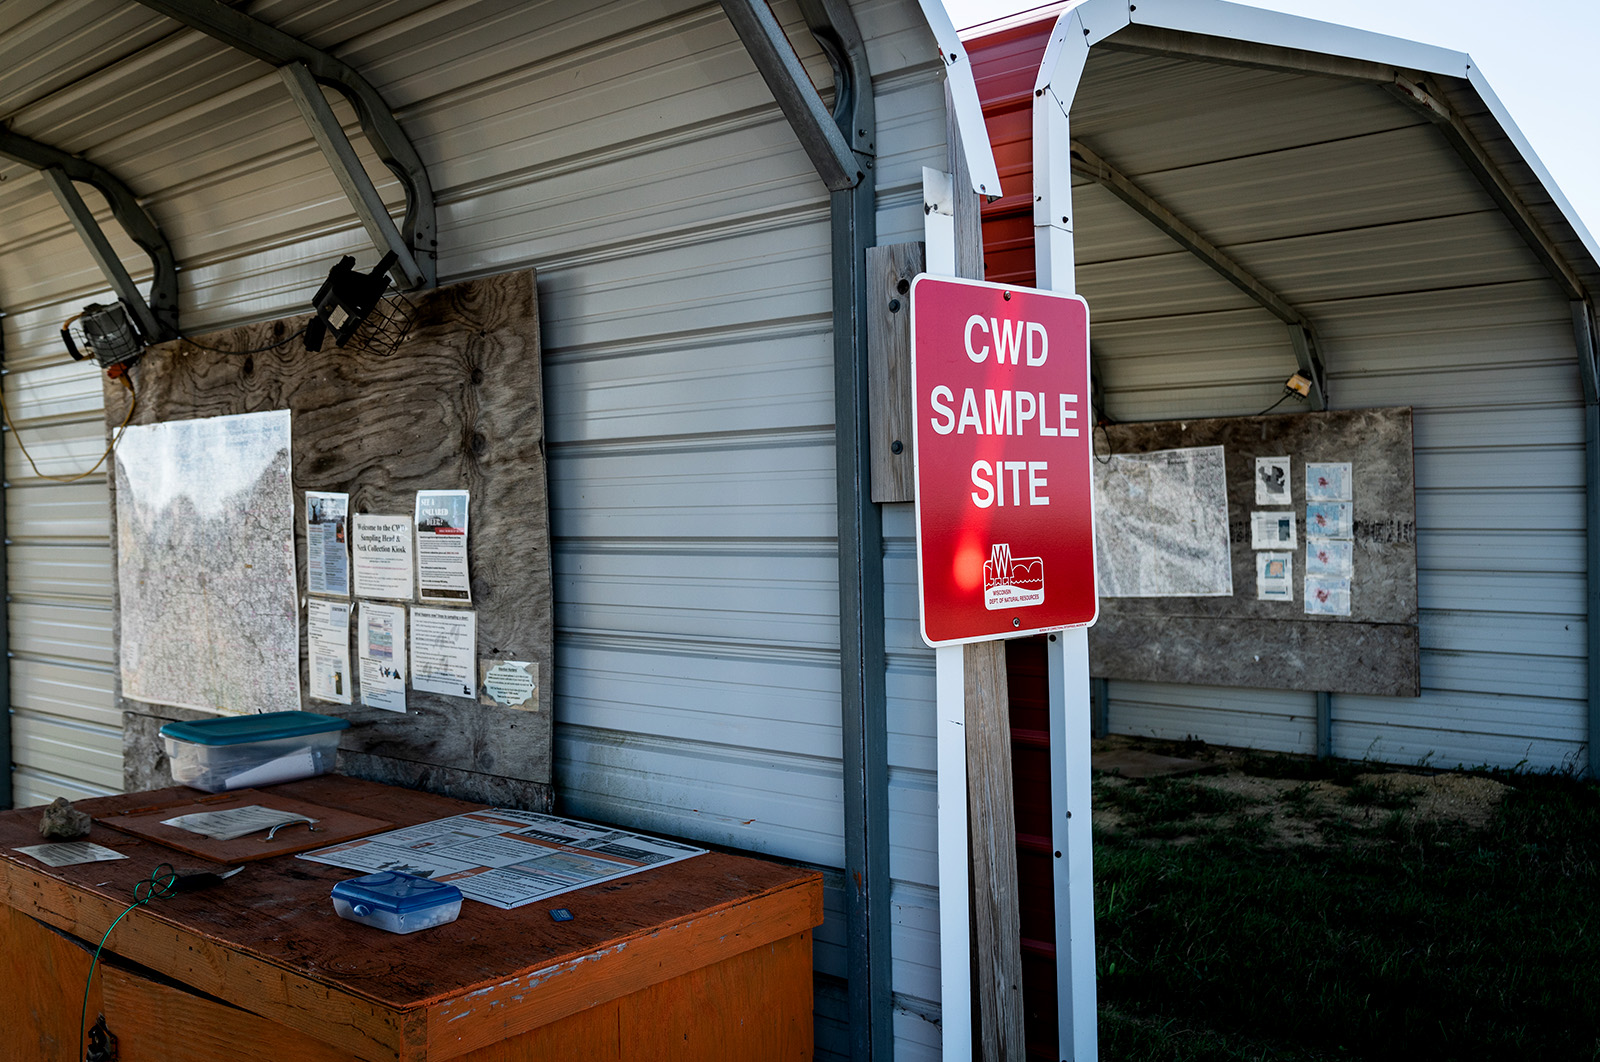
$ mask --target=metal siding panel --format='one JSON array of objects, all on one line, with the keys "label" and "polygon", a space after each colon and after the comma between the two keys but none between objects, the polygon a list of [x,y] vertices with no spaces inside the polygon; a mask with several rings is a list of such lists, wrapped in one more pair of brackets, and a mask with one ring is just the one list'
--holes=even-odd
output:
[{"label": "metal siding panel", "polygon": [[117,791],[121,788],[122,769],[121,728],[98,725],[20,710],[12,712],[13,760],[17,767],[79,780],[107,791]]},{"label": "metal siding panel", "polygon": [[[557,781],[568,810],[833,866],[841,861],[829,238],[826,196],[719,8],[690,0],[628,0],[593,6],[405,1],[346,8],[296,0],[265,0],[252,13],[338,51],[384,91],[430,165],[440,215],[442,280],[533,266],[539,268],[558,608]],[[298,312],[337,256],[372,254],[275,77],[196,33],[138,15],[123,37],[102,33],[71,90],[16,101],[19,132],[47,132],[127,178],[174,240],[187,332]],[[109,699],[109,574],[88,571],[105,550],[109,513],[103,484],[35,485],[11,456],[12,614],[19,638],[19,695],[56,738],[103,719]],[[0,224],[17,235],[0,257],[13,395],[51,473],[93,456],[101,405],[96,372],[62,363],[55,330],[104,285],[38,181],[22,174],[0,190]],[[944,159],[942,72],[915,4],[886,0],[857,5],[874,66],[878,116],[879,231],[900,240],[921,232],[921,167]],[[892,758],[916,764],[892,776],[896,824],[932,814],[927,676],[915,665],[893,703]],[[895,926],[895,949],[924,1011],[937,947],[921,929],[933,912],[925,892],[906,901],[923,909]],[[115,779],[72,780],[66,759],[17,771],[19,795],[82,794]],[[819,85],[831,76],[792,3],[778,9]],[[923,876],[932,841],[909,828],[893,854],[894,866]],[[378,188],[398,210],[397,184],[378,169]],[[127,250],[136,279],[147,279],[143,256]]]}]

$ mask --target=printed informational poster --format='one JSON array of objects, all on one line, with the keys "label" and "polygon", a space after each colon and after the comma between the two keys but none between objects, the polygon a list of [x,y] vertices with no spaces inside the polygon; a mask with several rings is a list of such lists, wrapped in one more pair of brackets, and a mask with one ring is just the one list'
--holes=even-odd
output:
[{"label": "printed informational poster", "polygon": [[115,445],[115,490],[122,693],[130,699],[228,714],[277,711],[300,702],[300,627],[294,503],[290,469],[290,412],[280,411],[130,426]]},{"label": "printed informational poster", "polygon": [[1297,548],[1296,518],[1294,512],[1253,511],[1251,515],[1252,548],[1256,550],[1280,550]]},{"label": "printed informational poster", "polygon": [[470,699],[476,697],[476,613],[468,610],[444,610],[412,608],[410,612],[411,626],[411,683],[414,690]]},{"label": "printed informational poster", "polygon": [[1257,583],[1257,600],[1276,600],[1293,602],[1292,567],[1293,554],[1276,552],[1262,552],[1256,554]]},{"label": "printed informational poster", "polygon": [[404,515],[382,515],[356,514],[353,518],[352,538],[355,596],[359,598],[375,598],[410,601],[413,595],[413,568],[412,553],[413,525],[411,517]]},{"label": "printed informational poster", "polygon": [[349,496],[345,493],[307,492],[306,496],[307,577],[309,593],[348,598],[350,590],[347,523]]},{"label": "printed informational poster", "polygon": [[1290,471],[1291,461],[1289,456],[1256,457],[1255,492],[1255,505],[1280,507],[1292,504]]},{"label": "printed informational poster", "polygon": [[471,600],[468,566],[468,528],[469,492],[464,490],[418,491],[415,510],[415,532],[417,547],[417,579],[420,601],[467,603]]},{"label": "printed informational poster", "polygon": [[480,661],[480,703],[532,710],[538,707],[537,662],[501,661],[486,659]]},{"label": "printed informational poster", "polygon": [[1350,582],[1349,578],[1307,574],[1305,578],[1304,610],[1306,614],[1340,616],[1350,616]]},{"label": "printed informational poster", "polygon": [[1117,454],[1092,464],[1098,593],[1103,597],[1232,596],[1234,591],[1229,535],[1225,453],[1221,445],[1131,454]]},{"label": "printed informational poster", "polygon": [[1353,538],[1353,522],[1352,505],[1348,502],[1323,502],[1307,504],[1306,509],[1306,533],[1308,537],[1348,539]]},{"label": "printed informational poster", "polygon": [[573,890],[703,854],[707,850],[608,827],[525,811],[495,808],[463,814],[301,854],[298,858],[362,872],[396,871],[454,884],[466,898],[507,910]]},{"label": "printed informational poster", "polygon": [[402,713],[406,711],[406,641],[405,634],[406,612],[404,607],[361,601],[358,608],[358,660],[361,689],[361,702],[364,706]]},{"label": "printed informational poster", "polygon": [[352,703],[351,691],[349,646],[350,626],[350,604],[313,599],[307,604],[307,636],[310,682],[310,696],[315,699],[348,705]]},{"label": "printed informational poster", "polygon": [[1352,463],[1339,463],[1307,463],[1306,468],[1306,498],[1307,502],[1326,501],[1353,501]]},{"label": "printed informational poster", "polygon": [[1335,575],[1350,576],[1353,571],[1353,541],[1346,539],[1331,539],[1307,538],[1307,550],[1306,575]]}]

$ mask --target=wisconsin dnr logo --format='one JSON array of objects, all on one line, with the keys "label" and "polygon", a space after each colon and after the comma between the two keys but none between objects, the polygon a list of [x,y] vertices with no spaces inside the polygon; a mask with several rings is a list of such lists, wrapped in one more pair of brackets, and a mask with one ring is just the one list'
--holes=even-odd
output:
[{"label": "wisconsin dnr logo", "polygon": [[984,564],[984,593],[986,609],[993,610],[1040,605],[1044,600],[1044,570],[1042,557],[1012,557],[1009,544],[996,544],[991,546],[991,556]]}]

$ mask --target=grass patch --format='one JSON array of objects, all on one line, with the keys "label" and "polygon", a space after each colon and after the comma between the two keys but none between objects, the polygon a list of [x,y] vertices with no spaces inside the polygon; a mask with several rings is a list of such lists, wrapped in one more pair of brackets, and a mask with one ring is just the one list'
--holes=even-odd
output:
[{"label": "grass patch", "polygon": [[[1285,788],[1271,805],[1190,778],[1101,787],[1100,803],[1119,816],[1118,828],[1095,839],[1096,911],[1102,1059],[1185,1061],[1276,1059],[1600,1059],[1600,836],[1600,788],[1568,780],[1519,778],[1484,828],[1418,818],[1415,797],[1350,775],[1347,790],[1324,799],[1310,777]],[[1274,843],[1261,824],[1273,816],[1300,816],[1320,832],[1322,843],[1291,846]]]}]

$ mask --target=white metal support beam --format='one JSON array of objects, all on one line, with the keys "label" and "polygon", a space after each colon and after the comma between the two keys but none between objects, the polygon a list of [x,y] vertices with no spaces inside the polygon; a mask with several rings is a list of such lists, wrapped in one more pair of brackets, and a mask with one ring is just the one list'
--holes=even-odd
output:
[{"label": "white metal support beam", "polygon": [[1582,283],[1559,250],[1463,121],[1449,106],[1419,83],[1398,75],[1388,87],[1392,94],[1431,121],[1494,201],[1569,299],[1584,299],[1587,294]]},{"label": "white metal support beam", "polygon": [[766,0],[722,0],[722,7],[828,190],[837,191],[854,187],[864,176],[850,143],[823,102]]},{"label": "white metal support beam", "polygon": [[988,134],[969,56],[945,7],[941,0],[918,0],[925,18],[934,35],[950,92],[950,98],[973,191],[992,199],[1002,194],[997,165]]},{"label": "white metal support beam", "polygon": [[318,145],[375,245],[394,252],[397,257],[395,267],[406,279],[405,287],[415,287],[423,282],[421,270],[369,177],[315,78],[303,63],[294,60],[279,67],[278,71]]},{"label": "white metal support beam", "polygon": [[[152,340],[165,340],[177,337],[179,317],[175,260],[167,238],[128,186],[103,167],[50,146],[25,138],[0,125],[0,156],[38,170],[79,233],[109,285],[137,316],[139,325]],[[73,182],[82,182],[95,188],[105,197],[114,217],[126,234],[150,257],[153,268],[149,299],[142,296]]]},{"label": "white metal support beam", "polygon": [[1309,397],[1312,410],[1327,409],[1325,373],[1311,322],[1296,308],[1267,285],[1245,269],[1192,226],[1081,141],[1072,141],[1070,147],[1071,171],[1095,181],[1153,224],[1178,244],[1285,324],[1300,371],[1312,382]]},{"label": "white metal support beam", "polygon": [[[1065,1062],[1091,1062],[1098,1057],[1097,1006],[1094,959],[1092,832],[1090,761],[1092,721],[1086,628],[1051,634],[1048,642],[1051,799],[1058,1021],[1058,1057]],[[1037,281],[1039,288],[1068,293],[1076,292],[1073,241],[1072,168],[1069,114],[1091,45],[1128,25],[1130,13],[1127,0],[1088,0],[1062,13],[1053,30],[1036,80],[1033,103],[1034,225]]]},{"label": "white metal support beam", "polygon": [[151,308],[112,247],[109,240],[71,180],[60,168],[52,166],[40,171],[41,176],[80,236],[97,266],[119,298],[134,318],[142,335],[153,338],[160,336],[161,328]]},{"label": "white metal support beam", "polygon": [[[398,261],[392,272],[403,288],[431,287],[436,284],[437,231],[433,193],[424,164],[378,91],[358,71],[335,57],[218,0],[137,0],[139,3],[275,67],[300,63],[316,83],[336,90],[353,105],[364,132],[381,162],[398,178],[406,194],[405,215],[396,240],[390,242],[386,233],[371,233],[380,251],[396,251]],[[372,211],[371,201],[378,198],[360,164],[352,169],[340,162],[335,152],[327,158],[337,172],[342,168],[341,183],[348,177],[366,185],[361,194],[350,196],[357,214],[366,222],[365,212],[388,216],[385,210]],[[326,124],[308,120],[314,136],[327,154]],[[410,271],[401,264],[409,259]]]}]

